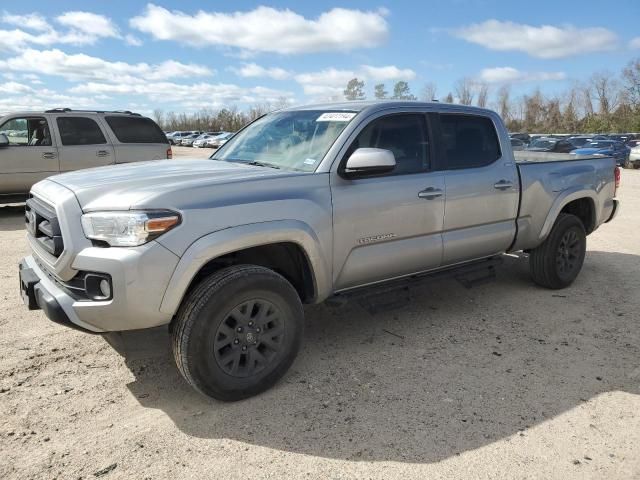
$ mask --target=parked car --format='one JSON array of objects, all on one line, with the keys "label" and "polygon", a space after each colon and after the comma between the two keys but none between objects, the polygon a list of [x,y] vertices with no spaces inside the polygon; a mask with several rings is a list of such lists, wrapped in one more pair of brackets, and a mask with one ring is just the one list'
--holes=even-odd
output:
[{"label": "parked car", "polygon": [[522,140],[512,137],[510,140],[511,146],[513,151],[521,151],[526,149],[526,144]]},{"label": "parked car", "polygon": [[225,144],[229,140],[234,136],[234,133],[225,132],[207,140],[206,146],[212,148],[218,148]]},{"label": "parked car", "polygon": [[595,155],[593,154],[605,155],[614,157],[618,165],[624,165],[629,155],[629,151],[622,142],[620,142],[609,140],[600,140],[591,142],[582,148],[575,150],[571,153],[579,155]]},{"label": "parked car", "polygon": [[206,147],[206,143],[209,139],[214,138],[214,136],[209,134],[203,134],[194,140],[192,146],[195,148],[201,148]]},{"label": "parked car", "polygon": [[576,148],[570,141],[556,138],[546,137],[542,137],[534,140],[528,146],[527,150],[541,152],[564,153],[568,153]]},{"label": "parked car", "polygon": [[567,141],[572,144],[575,148],[579,148],[592,141],[592,137],[588,136],[574,136],[569,138],[568,137]]},{"label": "parked car", "polygon": [[42,179],[61,172],[99,166],[158,159],[171,159],[172,152],[166,136],[153,120],[130,112],[104,112],[72,110],[66,108],[49,110],[42,112],[25,112],[8,114],[0,119],[0,203],[24,200],[32,185]]},{"label": "parked car", "polygon": [[138,164],[63,174],[36,184],[27,203],[27,229],[31,254],[20,262],[20,292],[29,309],[42,309],[51,320],[90,332],[107,332],[170,326],[174,357],[185,380],[200,392],[221,400],[239,400],[266,390],[282,377],[294,361],[304,335],[303,303],[317,303],[383,282],[423,278],[434,273],[491,272],[499,255],[513,251],[528,251],[533,282],[553,290],[569,286],[579,274],[585,257],[587,236],[615,216],[619,205],[615,198],[620,172],[611,156],[567,161],[568,155],[542,155],[526,151],[513,158],[505,125],[496,113],[480,108],[416,102],[351,102],[315,107],[289,108],[268,114],[245,127],[210,158]]},{"label": "parked car", "polygon": [[200,137],[201,134],[197,133],[196,133],[183,137],[182,138],[180,144],[182,146],[189,146],[189,147],[193,146],[193,142]]},{"label": "parked car", "polygon": [[626,161],[624,166],[627,168],[640,168],[640,142],[632,147],[629,155]]},{"label": "parked car", "polygon": [[528,145],[531,141],[531,137],[529,134],[525,133],[511,133],[509,138],[514,138],[520,140],[525,144]]}]

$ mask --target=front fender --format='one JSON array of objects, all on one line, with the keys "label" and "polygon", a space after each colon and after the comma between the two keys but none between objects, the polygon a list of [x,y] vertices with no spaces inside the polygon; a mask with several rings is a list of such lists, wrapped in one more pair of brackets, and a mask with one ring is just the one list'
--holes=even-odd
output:
[{"label": "front fender", "polygon": [[178,308],[191,282],[200,269],[211,260],[232,252],[248,248],[283,242],[297,243],[303,250],[309,261],[315,291],[314,300],[321,301],[331,293],[331,278],[330,263],[322,251],[320,242],[314,230],[306,223],[296,220],[278,220],[244,225],[225,229],[210,234],[200,238],[187,249],[180,259],[169,282],[160,307],[162,313],[174,315]]}]

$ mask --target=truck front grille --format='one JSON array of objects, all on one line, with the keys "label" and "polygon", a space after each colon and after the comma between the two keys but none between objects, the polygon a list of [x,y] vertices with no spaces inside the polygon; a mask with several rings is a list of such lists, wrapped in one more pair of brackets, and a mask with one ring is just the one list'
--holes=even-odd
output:
[{"label": "truck front grille", "polygon": [[59,223],[56,214],[55,209],[38,198],[31,196],[26,203],[25,218],[26,216],[26,227],[28,234],[32,236],[44,250],[56,258],[60,256],[64,249],[64,245]]}]

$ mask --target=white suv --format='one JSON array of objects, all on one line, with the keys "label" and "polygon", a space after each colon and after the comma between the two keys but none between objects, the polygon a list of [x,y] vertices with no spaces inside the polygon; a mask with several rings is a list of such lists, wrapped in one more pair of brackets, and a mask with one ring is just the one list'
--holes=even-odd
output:
[{"label": "white suv", "polygon": [[164,133],[153,120],[131,112],[107,112],[70,110],[65,108],[36,112],[13,113],[0,118],[0,203],[24,200],[32,185],[49,176],[63,172],[93,167],[148,160],[168,159],[172,157],[171,147]]}]

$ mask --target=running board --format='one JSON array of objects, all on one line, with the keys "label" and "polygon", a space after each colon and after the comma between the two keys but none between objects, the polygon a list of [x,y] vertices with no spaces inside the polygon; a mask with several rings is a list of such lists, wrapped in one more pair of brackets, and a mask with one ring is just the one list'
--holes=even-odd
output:
[{"label": "running board", "polygon": [[[372,314],[399,306],[407,302],[409,288],[415,286],[447,278],[453,278],[468,289],[496,280],[496,267],[503,263],[502,257],[492,257],[487,259],[436,271],[413,275],[370,286],[360,287],[340,293],[334,295],[327,300],[328,304],[343,305],[352,300],[358,300],[362,306]],[[406,297],[392,299],[386,302],[380,296],[389,293],[398,293],[402,291],[408,292]]]}]

